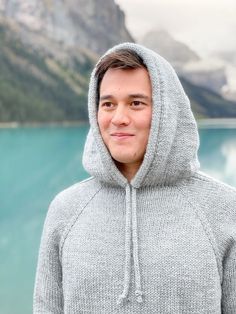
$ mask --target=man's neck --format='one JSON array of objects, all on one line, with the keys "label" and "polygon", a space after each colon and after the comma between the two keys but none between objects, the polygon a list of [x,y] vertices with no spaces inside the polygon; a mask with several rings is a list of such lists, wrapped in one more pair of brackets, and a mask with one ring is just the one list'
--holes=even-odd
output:
[{"label": "man's neck", "polygon": [[140,166],[140,162],[132,163],[133,164],[128,164],[116,162],[117,167],[124,176],[130,182],[136,174]]}]

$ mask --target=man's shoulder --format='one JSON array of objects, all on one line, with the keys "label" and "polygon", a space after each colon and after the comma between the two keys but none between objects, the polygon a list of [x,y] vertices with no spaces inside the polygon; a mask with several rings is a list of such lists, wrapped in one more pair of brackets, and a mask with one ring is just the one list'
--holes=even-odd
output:
[{"label": "man's shoulder", "polygon": [[236,188],[228,184],[201,171],[197,171],[193,177],[193,181],[198,185],[207,192],[215,194],[221,197],[227,196],[236,199]]},{"label": "man's shoulder", "polygon": [[51,202],[48,211],[47,216],[51,220],[70,220],[72,216],[83,209],[89,202],[99,191],[101,188],[99,181],[92,177],[87,179],[76,183],[63,190],[56,195]]},{"label": "man's shoulder", "polygon": [[76,183],[68,187],[60,192],[54,197],[53,202],[58,202],[62,204],[66,203],[73,203],[81,200],[82,199],[87,198],[101,188],[99,181],[97,181],[93,176],[82,181]]},{"label": "man's shoulder", "polygon": [[201,171],[199,171],[191,178],[190,183],[187,187],[187,192],[190,197],[195,200],[195,205],[199,204],[205,211],[212,210],[216,213],[219,209],[220,212],[229,212],[227,213],[236,217],[236,188],[213,177]]}]

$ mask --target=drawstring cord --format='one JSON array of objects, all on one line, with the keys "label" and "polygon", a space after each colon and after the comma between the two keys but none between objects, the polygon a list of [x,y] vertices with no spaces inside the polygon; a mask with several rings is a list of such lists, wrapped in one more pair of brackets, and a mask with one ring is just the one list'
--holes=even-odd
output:
[{"label": "drawstring cord", "polygon": [[122,294],[120,295],[117,304],[122,304],[127,298],[129,290],[130,281],[131,261],[131,214],[130,193],[130,187],[128,184],[126,187],[126,216],[125,237],[125,262],[124,283],[124,288]]},{"label": "drawstring cord", "polygon": [[125,258],[124,281],[124,286],[122,294],[120,295],[117,303],[122,305],[127,298],[129,292],[131,268],[131,239],[132,237],[133,249],[134,268],[135,276],[135,291],[136,299],[139,303],[143,302],[141,286],[141,280],[139,263],[138,248],[137,220],[136,205],[136,189],[134,188],[131,189],[129,183],[126,187],[126,215],[125,238]]},{"label": "drawstring cord", "polygon": [[137,302],[142,303],[143,299],[142,298],[141,282],[140,269],[139,265],[138,246],[138,241],[137,226],[137,222],[136,203],[136,190],[134,187],[132,190],[132,230],[133,250],[134,265],[135,275],[135,293]]}]

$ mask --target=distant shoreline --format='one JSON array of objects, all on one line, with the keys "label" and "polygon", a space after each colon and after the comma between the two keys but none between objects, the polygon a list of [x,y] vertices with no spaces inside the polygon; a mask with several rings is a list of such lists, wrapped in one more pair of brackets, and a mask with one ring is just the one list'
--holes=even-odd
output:
[{"label": "distant shoreline", "polygon": [[[75,127],[80,126],[87,125],[90,123],[87,121],[62,121],[58,122],[27,122],[23,123],[19,122],[0,122],[0,129],[11,128],[24,128],[51,127]],[[197,120],[197,124],[199,128],[236,128],[236,118],[208,118],[206,119],[199,119]]]},{"label": "distant shoreline", "polygon": [[27,128],[48,127],[61,127],[59,126],[66,127],[75,127],[85,125],[89,124],[88,123],[88,121],[61,121],[59,122],[23,122],[25,123],[17,122],[0,122],[0,129],[7,128],[19,128],[23,127]]},{"label": "distant shoreline", "polygon": [[197,120],[197,124],[199,128],[236,128],[236,118],[210,118],[208,119],[201,119]]}]

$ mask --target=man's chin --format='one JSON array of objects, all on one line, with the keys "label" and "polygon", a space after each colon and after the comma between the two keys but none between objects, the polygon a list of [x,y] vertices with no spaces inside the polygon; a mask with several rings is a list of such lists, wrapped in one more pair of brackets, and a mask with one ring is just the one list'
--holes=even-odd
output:
[{"label": "man's chin", "polygon": [[136,164],[140,165],[142,163],[142,159],[141,161],[136,159],[128,158],[119,158],[113,157],[113,159],[116,165],[119,166],[127,166],[138,165]]}]

